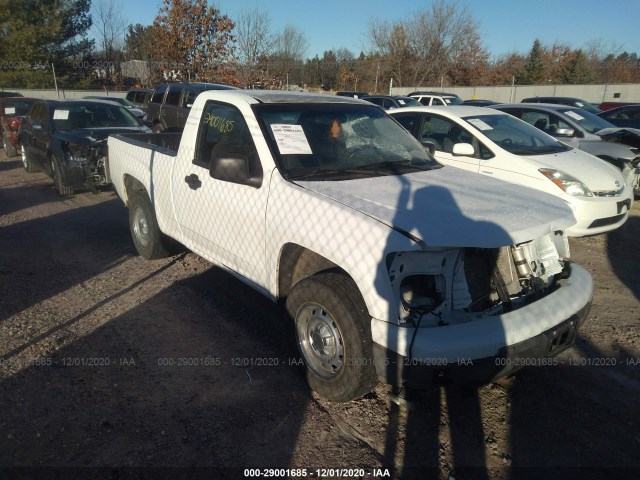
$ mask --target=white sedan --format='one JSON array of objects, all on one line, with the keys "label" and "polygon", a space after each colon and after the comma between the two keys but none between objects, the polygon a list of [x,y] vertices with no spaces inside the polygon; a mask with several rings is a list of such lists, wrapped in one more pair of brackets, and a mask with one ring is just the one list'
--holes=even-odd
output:
[{"label": "white sedan", "polygon": [[435,145],[435,156],[441,163],[495,177],[510,182],[524,185],[553,194],[562,198],[570,205],[577,220],[576,224],[567,230],[569,236],[581,236],[598,234],[614,230],[626,222],[633,200],[633,189],[627,185],[618,169],[596,157],[562,143],[532,126],[510,115],[490,108],[461,106],[445,107],[407,107],[387,112],[426,146]]}]

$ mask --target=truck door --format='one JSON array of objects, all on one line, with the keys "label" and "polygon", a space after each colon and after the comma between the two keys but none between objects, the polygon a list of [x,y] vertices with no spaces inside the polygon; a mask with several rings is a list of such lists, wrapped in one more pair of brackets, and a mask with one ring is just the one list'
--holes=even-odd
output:
[{"label": "truck door", "polygon": [[[193,153],[181,148],[175,163],[172,178],[172,194],[174,201],[175,215],[182,231],[183,243],[197,253],[215,263],[222,264],[260,285],[266,285],[265,262],[265,215],[268,196],[268,182],[262,182],[262,169],[259,157],[249,129],[240,111],[234,106],[209,100],[204,107]],[[212,158],[246,159],[256,180],[250,185],[216,179],[210,175],[209,168]]]}]

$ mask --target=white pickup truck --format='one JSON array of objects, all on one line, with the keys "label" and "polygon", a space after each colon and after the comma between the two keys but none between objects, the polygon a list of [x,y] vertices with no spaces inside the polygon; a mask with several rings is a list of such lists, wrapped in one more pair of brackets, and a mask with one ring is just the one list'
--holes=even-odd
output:
[{"label": "white pickup truck", "polygon": [[163,134],[113,135],[108,140],[110,174],[117,193],[129,208],[130,231],[139,254],[150,260],[166,256],[172,238],[275,300],[285,302],[312,388],[333,401],[348,401],[368,393],[380,379],[397,387],[426,387],[441,379],[488,381],[513,372],[522,366],[543,364],[573,343],[578,328],[588,315],[592,296],[592,279],[588,272],[569,260],[569,246],[563,230],[576,222],[565,202],[551,195],[438,164],[426,149],[394,120],[376,106],[360,100],[337,96],[237,90],[204,92],[196,99],[182,135]]}]

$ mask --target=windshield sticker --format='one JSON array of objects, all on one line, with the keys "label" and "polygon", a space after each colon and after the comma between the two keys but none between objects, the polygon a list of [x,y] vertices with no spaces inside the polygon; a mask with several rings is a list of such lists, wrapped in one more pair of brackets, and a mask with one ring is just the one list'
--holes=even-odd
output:
[{"label": "windshield sticker", "polygon": [[271,128],[273,132],[275,140],[282,155],[293,154],[312,154],[310,146],[301,125],[281,124],[272,124]]},{"label": "windshield sticker", "polygon": [[5,107],[4,111],[6,115],[13,115],[17,112],[16,111],[15,107]]},{"label": "windshield sticker", "polygon": [[565,111],[564,114],[576,120],[581,121],[579,120],[584,120],[584,117],[574,111]]},{"label": "windshield sticker", "polygon": [[53,115],[53,119],[56,120],[68,120],[69,114],[69,110],[55,110]]},{"label": "windshield sticker", "polygon": [[405,105],[405,101],[401,99],[398,99],[398,103],[402,105]]},{"label": "windshield sticker", "polygon": [[492,130],[493,128],[489,125],[483,121],[479,119],[469,119],[466,121],[478,129],[482,131],[485,130]]}]

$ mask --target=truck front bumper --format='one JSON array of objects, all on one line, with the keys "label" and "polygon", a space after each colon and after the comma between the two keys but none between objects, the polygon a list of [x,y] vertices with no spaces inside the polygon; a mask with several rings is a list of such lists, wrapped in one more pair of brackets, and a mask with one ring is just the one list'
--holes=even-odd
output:
[{"label": "truck front bumper", "polygon": [[590,274],[579,265],[571,264],[571,274],[555,291],[519,309],[500,315],[493,316],[474,314],[471,321],[438,327],[418,328],[395,325],[372,318],[372,334],[374,342],[374,360],[378,374],[382,381],[393,385],[426,388],[438,382],[454,381],[467,382],[488,382],[508,375],[525,366],[552,364],[546,360],[555,356],[574,343],[579,328],[588,316],[591,306],[593,286]]}]

